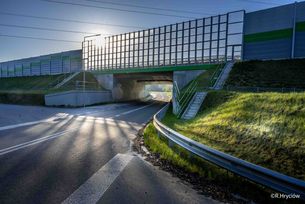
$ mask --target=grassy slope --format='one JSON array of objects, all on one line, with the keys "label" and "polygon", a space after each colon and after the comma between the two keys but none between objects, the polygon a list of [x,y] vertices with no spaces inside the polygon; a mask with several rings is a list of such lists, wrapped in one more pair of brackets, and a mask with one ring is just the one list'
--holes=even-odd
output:
[{"label": "grassy slope", "polygon": [[257,61],[239,62],[235,64],[232,70],[226,83],[226,85],[237,86],[247,86],[270,87],[278,87],[276,88],[288,87],[305,88],[305,59],[300,59],[296,60],[262,61]]},{"label": "grassy slope", "polygon": [[[51,89],[53,88],[51,87],[57,84],[53,82],[60,81],[61,81],[65,78],[63,74],[57,75],[38,76],[24,77],[2,78],[0,78],[0,93],[14,93],[18,94],[22,93],[39,94],[44,94],[62,91],[72,90],[75,89],[75,82],[77,81],[81,81],[83,78],[83,73],[80,73],[60,89]],[[95,89],[102,89],[101,87],[97,85],[97,81],[91,73],[86,73],[86,81],[96,83],[93,88],[92,84],[88,85],[88,88]],[[52,86],[50,87],[51,84],[53,84]]]},{"label": "grassy slope", "polygon": [[204,172],[200,168],[183,158],[173,150],[169,148],[166,141],[160,139],[157,135],[157,131],[154,127],[152,123],[151,123],[145,128],[144,133],[144,142],[146,146],[148,146],[151,151],[155,153],[160,153],[160,157],[169,161],[176,165],[184,168],[191,172],[196,173],[200,173]]},{"label": "grassy slope", "polygon": [[43,90],[49,89],[49,84],[53,81],[58,79],[62,75],[50,75],[46,76],[42,76],[22,77],[4,78],[0,78],[0,85],[1,83],[0,90],[2,92],[15,92],[19,93],[24,92],[39,93],[43,92]]},{"label": "grassy slope", "polygon": [[277,93],[245,93],[223,92],[210,92],[203,105],[203,108],[196,118],[187,122],[179,120],[169,112],[163,122],[179,132],[195,140],[219,150],[268,168],[305,180],[305,93],[291,93],[287,94]]},{"label": "grassy slope", "polygon": [[[87,73],[86,72],[85,77],[86,82],[89,82],[89,84],[86,84],[86,89],[95,90],[104,90],[98,83],[95,77],[91,73]],[[67,83],[61,88],[58,90],[71,90],[75,89],[76,80],[77,81],[83,81],[83,73],[80,73],[71,80]],[[55,89],[54,91],[56,91]]]},{"label": "grassy slope", "polygon": [[215,68],[216,69],[211,69],[207,70],[203,73],[197,77],[198,82],[198,86],[197,89],[200,90],[210,87],[211,83],[211,78],[217,69]]},{"label": "grassy slope", "polygon": [[[26,104],[37,105],[44,105],[44,95],[46,94],[65,91],[74,90],[76,81],[81,81],[83,78],[83,73],[80,73],[70,81],[61,88],[57,89],[51,88],[68,76],[63,74],[58,75],[38,76],[24,77],[4,78],[0,78],[0,103]],[[94,77],[91,73],[86,73],[86,82],[94,82],[94,84],[86,84],[86,89],[91,90],[104,90],[98,83]]]}]

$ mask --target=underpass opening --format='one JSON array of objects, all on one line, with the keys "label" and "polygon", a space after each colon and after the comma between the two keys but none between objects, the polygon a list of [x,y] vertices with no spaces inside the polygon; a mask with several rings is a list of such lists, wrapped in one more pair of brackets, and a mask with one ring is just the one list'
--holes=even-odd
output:
[{"label": "underpass opening", "polygon": [[119,74],[113,74],[113,86],[112,93],[114,100],[119,101],[137,100],[144,101],[152,100],[167,101],[171,101],[173,76],[173,72],[163,72],[161,73],[141,73]]}]

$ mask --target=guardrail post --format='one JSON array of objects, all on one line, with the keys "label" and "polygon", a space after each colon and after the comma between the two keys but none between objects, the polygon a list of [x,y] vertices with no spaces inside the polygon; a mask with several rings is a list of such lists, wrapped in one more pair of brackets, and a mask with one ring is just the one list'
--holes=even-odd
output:
[{"label": "guardrail post", "polygon": [[168,140],[168,146],[171,148],[173,148],[175,144],[169,139]]}]

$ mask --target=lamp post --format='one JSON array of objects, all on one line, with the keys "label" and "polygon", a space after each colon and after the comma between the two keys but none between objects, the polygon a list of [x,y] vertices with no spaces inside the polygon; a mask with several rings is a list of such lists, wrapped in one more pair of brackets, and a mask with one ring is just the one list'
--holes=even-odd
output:
[{"label": "lamp post", "polygon": [[[83,53],[83,57],[82,61],[83,67],[83,96],[84,98],[83,103],[84,101],[83,107],[85,107],[86,103],[85,90],[86,86],[85,82],[86,84],[85,68],[84,57],[85,57],[84,53]],[[83,47],[83,51],[84,52],[86,40],[87,38],[101,36],[101,34],[93,34],[95,35],[85,36],[84,38]]]}]

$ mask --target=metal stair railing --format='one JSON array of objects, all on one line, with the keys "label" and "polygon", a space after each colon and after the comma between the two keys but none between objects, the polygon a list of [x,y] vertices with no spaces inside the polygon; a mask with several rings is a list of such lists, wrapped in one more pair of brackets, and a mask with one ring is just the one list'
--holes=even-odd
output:
[{"label": "metal stair railing", "polygon": [[213,74],[210,80],[209,88],[210,87],[215,87],[213,86],[217,83],[216,82],[220,76],[222,72],[223,68],[224,70],[225,64],[219,64],[217,68],[216,69],[216,70]]},{"label": "metal stair railing", "polygon": [[218,77],[217,78],[217,79],[214,83],[213,87],[211,88],[215,89],[216,87],[216,86],[221,79],[221,77],[222,77],[224,73],[227,68],[228,65],[229,67],[231,63],[233,63],[232,67],[234,65],[234,61],[232,60],[233,61],[228,61],[223,67]]},{"label": "metal stair railing", "polygon": [[178,97],[177,101],[179,104],[179,110],[177,116],[179,118],[181,118],[182,115],[186,108],[187,108],[188,104],[196,92],[198,84],[198,82],[195,78],[188,86],[186,90],[181,93],[180,95],[183,95],[180,97]]},{"label": "metal stair railing", "polygon": [[48,84],[48,88],[51,89],[51,88],[55,88],[55,86],[63,81],[63,80],[71,75],[71,73],[64,73],[64,74],[59,76],[54,80],[50,83]]}]

